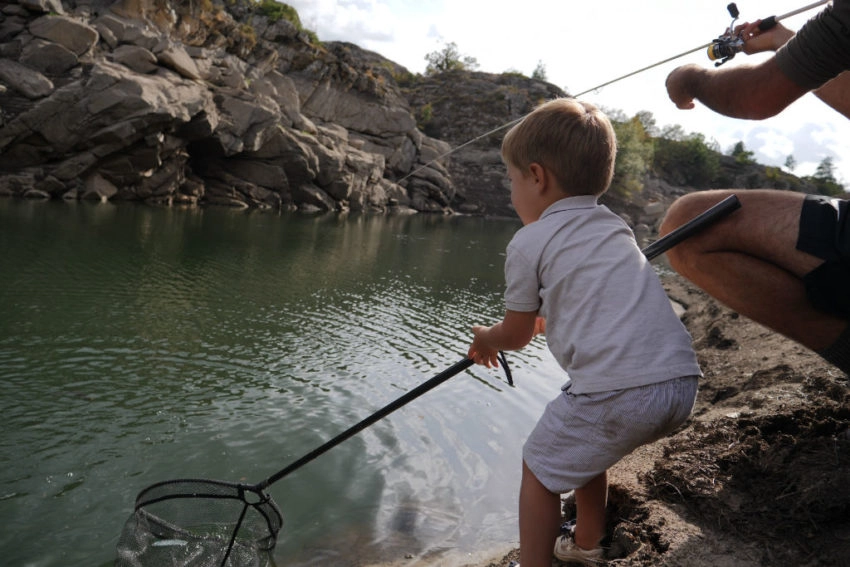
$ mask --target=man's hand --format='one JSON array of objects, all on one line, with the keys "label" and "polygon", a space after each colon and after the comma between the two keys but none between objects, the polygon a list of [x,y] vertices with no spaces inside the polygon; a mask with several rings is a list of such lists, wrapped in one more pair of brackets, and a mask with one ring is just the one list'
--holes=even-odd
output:
[{"label": "man's hand", "polygon": [[763,31],[758,28],[762,21],[757,19],[754,23],[744,23],[735,27],[734,33],[742,38],[744,42],[743,49],[744,53],[751,54],[767,51],[776,51],[796,34],[780,23],[776,23],[773,27]]},{"label": "man's hand", "polygon": [[696,96],[693,86],[700,75],[705,71],[695,63],[675,68],[668,76],[665,83],[669,97],[674,104],[680,109],[693,109],[695,106],[694,100]]}]

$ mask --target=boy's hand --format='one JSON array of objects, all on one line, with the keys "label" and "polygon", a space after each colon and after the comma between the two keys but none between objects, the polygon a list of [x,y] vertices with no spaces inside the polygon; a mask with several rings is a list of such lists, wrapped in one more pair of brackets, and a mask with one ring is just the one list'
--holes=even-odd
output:
[{"label": "boy's hand", "polygon": [[474,337],[468,352],[468,358],[489,368],[498,368],[498,357],[499,351],[508,350],[517,350],[527,345],[533,337],[535,331],[545,331],[545,321],[537,316],[537,312],[520,312],[507,310],[503,320],[490,327],[480,326],[474,326],[472,329]]},{"label": "boy's hand", "polygon": [[534,336],[546,333],[546,320],[542,317],[536,317],[534,327],[533,334]]},{"label": "boy's hand", "polygon": [[498,350],[487,345],[486,336],[491,327],[475,326],[472,329],[474,337],[467,354],[468,358],[478,364],[484,365],[488,368],[498,368]]}]

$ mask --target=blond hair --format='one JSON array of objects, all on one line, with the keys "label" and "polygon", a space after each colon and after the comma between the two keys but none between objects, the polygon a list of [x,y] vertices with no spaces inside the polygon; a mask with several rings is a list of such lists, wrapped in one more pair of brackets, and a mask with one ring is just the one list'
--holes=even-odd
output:
[{"label": "blond hair", "polygon": [[526,173],[532,163],[538,163],[551,173],[563,191],[570,195],[601,195],[607,190],[613,177],[616,152],[616,136],[608,117],[592,104],[569,98],[557,98],[539,106],[508,131],[503,140],[501,150],[504,161]]}]

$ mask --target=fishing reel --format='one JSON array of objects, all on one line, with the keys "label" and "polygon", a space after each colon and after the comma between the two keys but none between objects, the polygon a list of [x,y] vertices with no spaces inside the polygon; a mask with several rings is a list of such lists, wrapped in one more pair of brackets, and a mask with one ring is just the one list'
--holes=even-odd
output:
[{"label": "fishing reel", "polygon": [[715,62],[715,66],[718,67],[724,63],[734,58],[735,54],[743,50],[743,46],[744,42],[742,38],[734,33],[734,25],[739,16],[739,12],[735,3],[730,3],[727,7],[728,12],[733,19],[725,33],[717,38],[708,46],[707,53],[709,59]]},{"label": "fishing reel", "polygon": [[[724,63],[734,58],[735,54],[743,50],[744,45],[744,41],[742,37],[734,32],[736,22],[739,16],[739,12],[735,3],[729,3],[726,8],[733,19],[726,31],[709,45],[707,51],[708,58],[715,62],[715,66],[718,67]],[[761,21],[758,27],[760,31],[765,31],[775,26],[777,22],[777,18],[773,15]]]}]

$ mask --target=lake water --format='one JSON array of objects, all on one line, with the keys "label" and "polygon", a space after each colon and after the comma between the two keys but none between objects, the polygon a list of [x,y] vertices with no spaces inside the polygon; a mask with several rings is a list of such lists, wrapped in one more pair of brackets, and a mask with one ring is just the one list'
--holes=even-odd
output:
[{"label": "lake water", "polygon": [[[140,489],[161,480],[197,477],[255,484],[464,357],[474,324],[495,322],[502,314],[504,249],[519,221],[427,216],[311,216],[216,209],[186,210],[127,205],[0,200],[0,523],[0,555],[7,566],[110,566],[121,531]],[[509,353],[517,387],[508,387],[502,373],[474,366],[272,485],[269,490],[286,520],[273,556],[277,565],[357,565],[415,557],[448,565],[458,557],[515,543],[521,445],[548,399],[555,395],[564,379],[539,337],[521,353]]]}]

